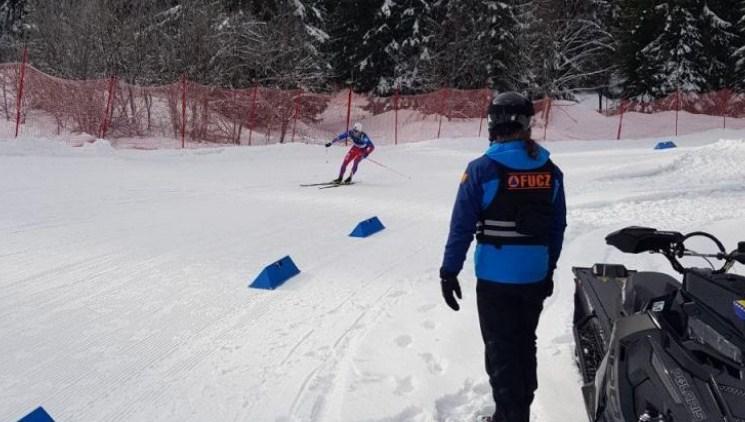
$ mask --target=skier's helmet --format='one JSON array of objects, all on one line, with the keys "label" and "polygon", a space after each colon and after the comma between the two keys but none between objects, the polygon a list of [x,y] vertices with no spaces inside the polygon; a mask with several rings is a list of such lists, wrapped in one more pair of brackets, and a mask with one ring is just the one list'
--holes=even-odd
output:
[{"label": "skier's helmet", "polygon": [[507,136],[530,128],[531,118],[535,113],[532,101],[522,95],[515,92],[510,91],[501,93],[495,96],[489,105],[487,113],[488,128],[490,136]]},{"label": "skier's helmet", "polygon": [[354,123],[352,130],[356,132],[361,132],[362,130],[362,124],[359,122],[355,122],[357,123]]}]

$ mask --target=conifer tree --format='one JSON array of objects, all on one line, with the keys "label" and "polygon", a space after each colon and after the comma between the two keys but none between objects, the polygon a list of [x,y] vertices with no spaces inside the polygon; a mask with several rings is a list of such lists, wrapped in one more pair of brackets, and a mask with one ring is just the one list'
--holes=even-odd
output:
[{"label": "conifer tree", "polygon": [[664,21],[664,16],[660,15],[655,7],[656,2],[652,0],[620,0],[619,15],[615,32],[616,46],[616,63],[619,70],[619,78],[623,87],[622,96],[626,98],[650,99],[656,83],[654,76],[656,72],[655,65],[648,54],[641,52],[644,48],[655,40]]},{"label": "conifer tree", "polygon": [[374,90],[381,94],[389,94],[398,87],[404,92],[416,92],[427,84],[425,74],[432,56],[428,46],[429,36],[425,30],[426,22],[431,11],[429,0],[403,0],[397,1],[385,0],[374,17],[372,29],[367,32],[363,38],[362,48],[368,54],[362,58],[357,66],[357,86],[363,90]]},{"label": "conifer tree", "polygon": [[704,64],[704,74],[706,78],[705,90],[717,90],[735,85],[737,77],[735,52],[742,41],[738,33],[737,26],[739,15],[736,1],[730,0],[709,0],[703,4],[700,23],[703,47],[701,53],[706,55],[708,59]]},{"label": "conifer tree", "polygon": [[701,92],[707,85],[704,64],[708,59],[703,52],[703,35],[698,24],[696,12],[701,10],[697,0],[661,2],[656,8],[662,13],[664,19],[662,29],[654,40],[641,50],[641,54],[648,56],[654,71],[651,76],[653,84],[649,94],[656,98],[663,97],[679,90],[683,92]]},{"label": "conifer tree", "polygon": [[353,84],[358,89],[371,84],[359,80],[359,66],[372,52],[368,50],[372,46],[363,44],[365,35],[373,29],[374,17],[383,4],[383,0],[327,0],[326,5],[328,16],[326,22],[326,30],[330,37],[329,41],[325,45],[325,50],[333,72],[332,81],[339,85]]},{"label": "conifer tree", "polygon": [[27,7],[26,0],[0,0],[0,60],[7,61],[13,61],[18,60],[18,56],[19,44],[23,35],[23,20],[27,11]]},{"label": "conifer tree", "polygon": [[431,48],[434,52],[432,64],[433,79],[440,85],[458,88],[479,88],[487,86],[503,87],[514,86],[514,80],[520,72],[516,69],[518,51],[517,40],[518,24],[512,7],[506,3],[499,1],[465,0],[443,0],[433,5],[437,12],[431,26],[433,34]]}]

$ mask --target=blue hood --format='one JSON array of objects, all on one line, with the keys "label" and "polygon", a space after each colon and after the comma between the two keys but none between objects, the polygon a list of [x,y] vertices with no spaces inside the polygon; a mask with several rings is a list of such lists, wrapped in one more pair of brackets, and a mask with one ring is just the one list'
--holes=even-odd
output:
[{"label": "blue hood", "polygon": [[485,153],[489,158],[505,166],[518,170],[528,170],[543,166],[548,160],[550,155],[549,151],[538,145],[538,156],[535,160],[528,155],[524,142],[520,140],[511,141],[495,143],[489,147]]}]

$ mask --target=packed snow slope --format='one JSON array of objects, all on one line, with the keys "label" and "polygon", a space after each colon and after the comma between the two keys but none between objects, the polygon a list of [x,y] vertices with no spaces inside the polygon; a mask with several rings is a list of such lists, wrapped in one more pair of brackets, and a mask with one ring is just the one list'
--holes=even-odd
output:
[{"label": "packed snow slope", "polygon": [[[438,275],[454,195],[465,164],[485,151],[486,141],[477,139],[444,140],[378,148],[372,158],[389,168],[363,161],[355,185],[323,190],[298,184],[332,180],[346,148],[299,144],[203,150],[137,151],[113,150],[104,140],[78,148],[39,139],[0,140],[0,371],[0,421],[14,421],[41,405],[58,421],[371,421],[386,422],[468,421],[493,411],[476,314],[475,285],[470,259],[460,277],[464,292],[461,312],[453,312],[441,300]],[[570,268],[602,261],[672,272],[660,257],[623,255],[604,245],[604,235],[631,223],[681,231],[710,230],[732,247],[745,237],[745,140],[745,132],[717,131],[676,139],[680,149],[653,151],[656,140],[548,142],[554,160],[565,171],[570,223],[552,297],[547,300],[539,328],[539,388],[533,412],[535,422],[585,421],[571,333],[573,283]],[[273,292],[247,287],[266,265],[289,254],[303,272]],[[348,237],[356,223],[377,215],[387,229],[366,239]]]}]

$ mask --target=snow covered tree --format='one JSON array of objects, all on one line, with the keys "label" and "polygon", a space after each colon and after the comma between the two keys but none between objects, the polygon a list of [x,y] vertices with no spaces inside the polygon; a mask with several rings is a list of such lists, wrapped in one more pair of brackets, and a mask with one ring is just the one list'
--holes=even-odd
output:
[{"label": "snow covered tree", "polygon": [[26,13],[26,0],[0,0],[0,60],[7,61],[13,61],[18,60],[18,52],[20,40],[23,34],[23,19]]},{"label": "snow covered tree", "polygon": [[258,2],[215,0],[144,0],[136,2],[122,2],[114,0],[62,0],[54,2],[31,0],[28,15],[28,38],[32,61],[41,68],[56,75],[74,78],[108,77],[113,74],[133,83],[152,84],[173,82],[185,73],[193,80],[206,84],[239,87],[244,87],[256,83],[285,88],[303,87],[313,89],[325,86],[330,66],[321,49],[328,37],[323,30],[324,11],[320,0],[283,0]]},{"label": "snow covered tree", "polygon": [[615,31],[620,13],[620,6],[618,1],[614,0],[591,0],[590,8],[585,18],[597,22],[599,41],[605,46],[594,54],[592,60],[596,63],[592,66],[596,72],[586,78],[586,84],[594,89],[601,95],[611,95],[611,92],[616,90],[616,84],[617,64],[615,58],[617,54],[617,43]]},{"label": "snow covered tree", "polygon": [[[326,55],[331,64],[333,71],[332,80],[338,84],[350,84],[358,79],[358,66],[370,53],[363,44],[364,37],[373,27],[374,22],[373,18],[382,5],[384,0],[326,0],[326,7],[328,15],[325,26],[330,38],[325,45]],[[360,87],[358,82],[355,87]]]},{"label": "snow covered tree", "polygon": [[356,86],[364,91],[374,89],[381,94],[391,93],[398,86],[405,92],[415,92],[427,85],[425,70],[429,65],[432,56],[428,45],[430,37],[425,28],[428,17],[431,12],[431,7],[428,0],[403,0],[397,1],[385,0],[374,16],[372,28],[363,36],[362,49],[367,55],[358,59],[355,77]]},{"label": "snow covered tree", "polygon": [[535,72],[533,83],[539,92],[555,96],[571,97],[574,90],[594,88],[599,84],[604,86],[612,68],[608,62],[604,60],[613,50],[612,36],[599,18],[606,3],[588,0],[535,0],[524,5],[524,14],[529,25],[525,43],[531,54],[530,61]]},{"label": "snow covered tree", "polygon": [[[297,79],[297,86],[307,88],[318,88],[324,86],[332,68],[328,57],[325,53],[324,45],[331,39],[325,29],[327,14],[323,0],[291,0],[289,4],[293,19],[289,20],[294,23],[299,48],[292,59],[296,65],[293,69],[300,70],[294,74],[301,77]],[[277,22],[279,28],[282,28],[281,22]]]},{"label": "snow covered tree", "polygon": [[[325,87],[332,68],[325,52],[325,45],[329,40],[329,36],[324,29],[326,16],[324,4],[318,0],[279,0],[274,8],[265,5],[254,12],[260,15],[261,23],[244,19],[232,14],[229,18],[235,27],[242,28],[239,38],[234,37],[232,33],[222,33],[220,44],[232,46],[232,61],[237,63],[234,69],[245,74],[251,74],[254,80],[263,84],[283,88],[296,88],[317,89]],[[252,16],[245,12],[243,16]],[[230,48],[222,48],[227,52]]]},{"label": "snow covered tree", "polygon": [[420,92],[441,87],[515,89],[541,95],[571,96],[576,89],[603,89],[619,80],[626,96],[656,98],[678,89],[701,91],[736,85],[745,87],[745,24],[742,0],[256,0],[140,0],[129,2],[110,0],[0,0],[0,52],[6,60],[17,60],[21,44],[29,44],[31,63],[52,74],[72,78],[108,77],[113,73],[128,81],[143,84],[171,82],[185,73],[200,83],[240,88],[256,84],[285,88],[327,89],[350,84],[357,90],[389,94],[398,86],[405,92]]},{"label": "snow covered tree", "polygon": [[698,25],[695,13],[700,1],[694,0],[678,1],[674,2],[663,2],[655,7],[664,17],[663,27],[656,39],[642,49],[640,53],[649,57],[652,67],[655,71],[652,76],[654,82],[649,93],[654,98],[663,97],[679,90],[683,92],[699,92],[707,86],[705,62],[709,60],[706,56],[701,54],[703,50],[703,35]]},{"label": "snow covered tree", "polygon": [[519,72],[516,68],[518,47],[515,35],[519,27],[511,6],[501,1],[461,0],[442,0],[432,5],[435,12],[432,17],[431,66],[433,82],[441,86],[460,88],[482,88],[486,86],[506,87],[514,85],[514,79]]},{"label": "snow covered tree", "polygon": [[652,93],[656,83],[654,76],[656,72],[656,67],[649,55],[642,53],[642,49],[655,40],[664,22],[664,18],[655,7],[656,1],[652,0],[621,0],[619,15],[615,32],[617,55],[616,53],[617,66],[619,70],[619,78],[623,87],[623,97],[628,98],[636,98],[649,97]]},{"label": "snow covered tree", "polygon": [[702,36],[702,53],[709,57],[708,63],[705,62],[706,90],[717,90],[727,87],[733,87],[739,79],[737,74],[735,53],[742,42],[736,25],[741,16],[735,0],[709,0],[703,4],[700,19],[700,24]]},{"label": "snow covered tree", "polygon": [[101,37],[112,28],[105,28],[109,12],[102,4],[90,1],[61,0],[53,2],[38,1],[29,2],[28,19],[28,44],[32,62],[43,70],[47,70],[57,75],[72,78],[90,78],[102,72],[102,46]]}]

